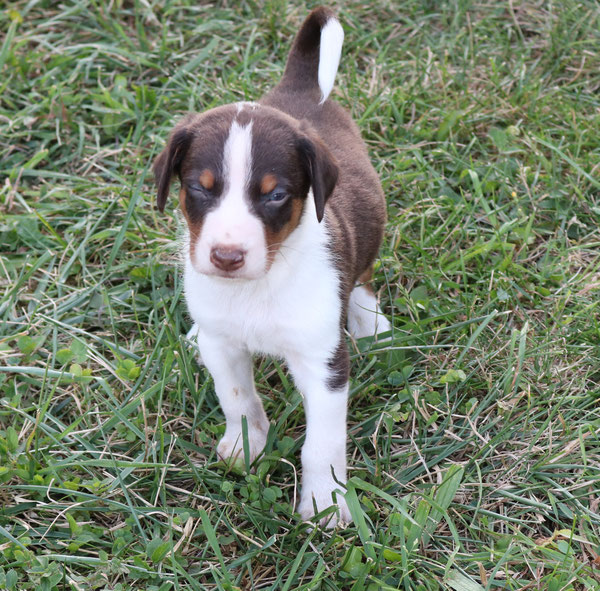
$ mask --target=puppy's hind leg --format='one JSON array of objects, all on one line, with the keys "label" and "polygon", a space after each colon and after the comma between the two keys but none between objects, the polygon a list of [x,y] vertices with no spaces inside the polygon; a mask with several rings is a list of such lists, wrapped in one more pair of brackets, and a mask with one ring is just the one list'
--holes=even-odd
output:
[{"label": "puppy's hind leg", "polygon": [[360,338],[370,336],[376,336],[391,330],[391,324],[378,305],[376,297],[372,290],[367,285],[359,285],[352,290],[349,300],[347,326],[349,332],[355,338]]}]

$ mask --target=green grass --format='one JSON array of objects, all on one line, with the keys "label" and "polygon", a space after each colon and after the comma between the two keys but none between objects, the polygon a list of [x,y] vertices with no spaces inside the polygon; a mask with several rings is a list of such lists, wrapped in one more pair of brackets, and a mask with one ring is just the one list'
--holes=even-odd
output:
[{"label": "green grass", "polygon": [[303,3],[278,1],[205,4],[195,1],[18,0],[0,12],[0,282],[0,589],[81,590],[321,589],[326,590],[600,590],[600,316],[598,308],[600,281],[600,9],[594,0],[550,2],[451,1],[345,2],[339,11],[347,36],[335,94],[359,122],[389,201],[389,223],[375,279],[385,311],[394,319],[395,342],[377,351],[367,341],[353,345],[350,423],[350,479],[347,495],[355,525],[330,533],[311,528],[292,513],[299,484],[299,452],[304,434],[302,405],[284,366],[273,360],[257,359],[257,384],[273,426],[265,456],[253,474],[225,471],[213,452],[225,425],[209,375],[199,367],[183,336],[188,326],[173,246],[178,226],[175,197],[162,217],[155,209],[150,166],[174,122],[185,112],[258,97],[279,79],[293,34],[308,11]]}]

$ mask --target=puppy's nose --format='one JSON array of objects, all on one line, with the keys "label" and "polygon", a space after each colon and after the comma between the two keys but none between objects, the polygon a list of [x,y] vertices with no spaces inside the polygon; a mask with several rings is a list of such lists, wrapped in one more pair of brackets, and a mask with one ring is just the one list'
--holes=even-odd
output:
[{"label": "puppy's nose", "polygon": [[211,249],[210,258],[211,262],[218,268],[224,271],[233,271],[240,268],[244,265],[244,260],[245,252],[237,246],[231,246],[217,245]]}]

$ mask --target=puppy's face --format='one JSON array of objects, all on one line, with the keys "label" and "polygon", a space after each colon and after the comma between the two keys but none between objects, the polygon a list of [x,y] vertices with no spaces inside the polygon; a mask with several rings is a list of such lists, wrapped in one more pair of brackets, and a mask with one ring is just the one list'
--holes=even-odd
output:
[{"label": "puppy's face", "polygon": [[309,128],[272,108],[246,103],[217,108],[200,115],[188,115],[174,130],[167,146],[153,164],[158,190],[158,207],[162,211],[166,202],[172,175],[177,174],[181,182],[179,199],[190,233],[189,259],[197,272],[229,278],[256,279],[268,272],[283,242],[299,224],[308,192],[312,186],[319,222],[323,215],[325,202],[331,193],[337,179],[337,169],[327,149]]}]

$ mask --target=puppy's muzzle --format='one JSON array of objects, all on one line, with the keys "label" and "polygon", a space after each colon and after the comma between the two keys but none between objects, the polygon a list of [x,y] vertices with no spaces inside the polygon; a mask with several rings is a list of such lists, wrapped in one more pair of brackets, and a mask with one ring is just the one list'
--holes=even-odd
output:
[{"label": "puppy's muzzle", "polygon": [[239,269],[244,265],[245,257],[245,251],[235,246],[231,246],[217,245],[211,249],[210,260],[215,267],[223,271],[230,272]]}]

